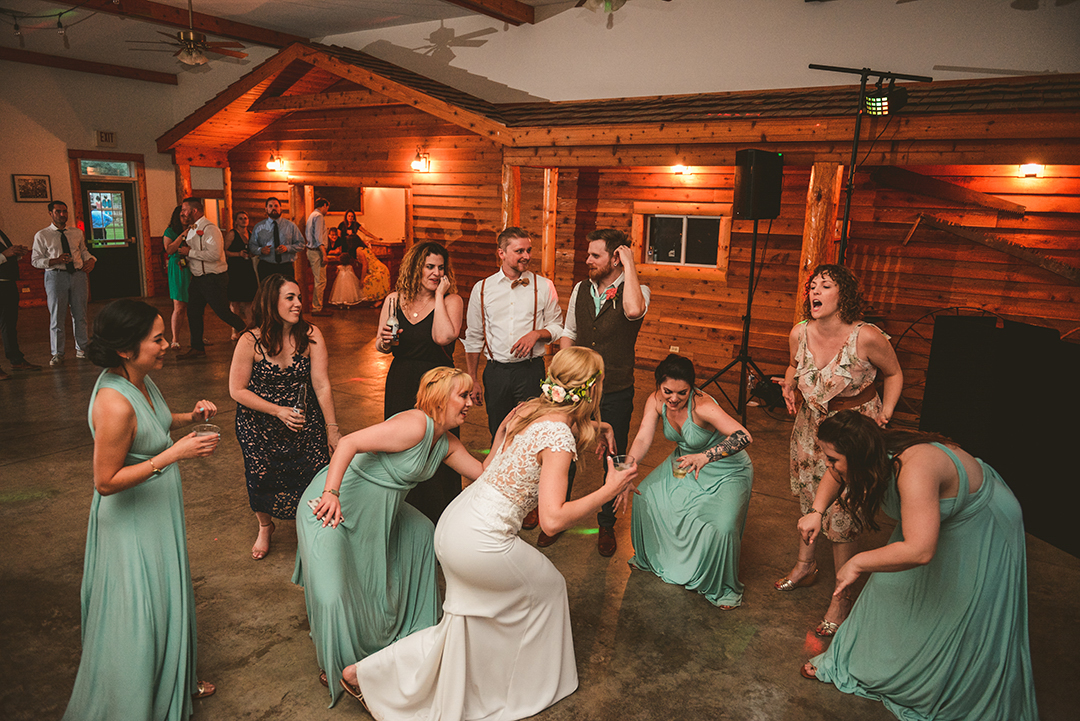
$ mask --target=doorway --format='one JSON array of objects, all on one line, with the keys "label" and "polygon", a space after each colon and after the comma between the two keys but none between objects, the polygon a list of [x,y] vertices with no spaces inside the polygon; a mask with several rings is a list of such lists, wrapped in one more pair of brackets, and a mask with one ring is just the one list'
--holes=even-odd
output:
[{"label": "doorway", "polygon": [[80,184],[85,234],[88,247],[97,260],[94,272],[89,275],[91,296],[96,300],[106,300],[124,297],[138,297],[142,295],[136,206],[134,182],[92,182],[84,181]]}]

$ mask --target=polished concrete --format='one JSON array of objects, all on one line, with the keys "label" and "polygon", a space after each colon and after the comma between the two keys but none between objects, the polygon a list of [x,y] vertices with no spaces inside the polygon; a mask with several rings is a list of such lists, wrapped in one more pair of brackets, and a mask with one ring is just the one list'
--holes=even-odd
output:
[{"label": "polished concrete", "polygon": [[[621,519],[617,527],[619,550],[612,560],[597,555],[593,530],[586,522],[544,552],[567,578],[580,680],[579,691],[535,718],[552,720],[589,719],[877,720],[893,718],[879,703],[842,694],[831,686],[801,679],[799,665],[824,647],[811,631],[828,604],[829,583],[785,594],[774,591],[771,583],[789,569],[795,556],[797,504],[788,491],[787,456],[790,421],[755,408],[750,411],[755,481],[743,546],[741,577],[747,587],[742,608],[723,613],[702,598],[630,568],[629,522]],[[86,423],[87,401],[99,370],[75,358],[70,338],[66,364],[49,369],[46,310],[23,310],[19,334],[28,358],[47,365],[42,372],[22,372],[0,383],[0,670],[0,718],[15,720],[59,719],[66,705],[80,659],[79,598],[87,517],[92,491],[92,442]],[[187,411],[199,397],[218,402],[223,439],[213,458],[183,462],[188,538],[198,615],[200,676],[218,684],[218,694],[195,703],[195,720],[364,718],[364,714],[349,697],[327,710],[327,692],[319,685],[301,589],[290,583],[296,548],[294,524],[280,521],[270,555],[260,563],[249,558],[257,524],[247,504],[241,455],[233,434],[234,408],[226,390],[231,347],[228,329],[207,311],[208,358],[184,363],[170,356],[154,377],[173,409]],[[1038,699],[1043,721],[1076,719],[1080,639],[1080,561],[1030,536],[1028,545],[1031,645]],[[331,374],[341,430],[347,432],[381,420],[383,379],[390,360],[374,351],[375,310],[351,310],[318,319],[331,347]],[[469,449],[482,450],[488,442],[483,408],[471,412],[461,437]],[[671,450],[660,435],[641,467],[646,473]],[[579,491],[591,489],[600,482],[595,461],[579,477]],[[638,372],[638,413],[652,384],[650,374]],[[823,577],[831,577],[832,562],[822,554]],[[880,544],[890,529],[885,528],[873,538]],[[522,534],[535,541],[536,530]]]}]

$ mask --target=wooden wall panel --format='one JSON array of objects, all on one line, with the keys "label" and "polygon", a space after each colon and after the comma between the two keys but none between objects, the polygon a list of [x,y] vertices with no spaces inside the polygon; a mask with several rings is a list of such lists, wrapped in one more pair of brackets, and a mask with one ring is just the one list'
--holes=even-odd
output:
[{"label": "wooden wall panel", "polygon": [[1055,166],[1041,178],[1018,178],[1015,165],[918,166],[906,169],[1029,207],[1023,218],[910,193],[877,187],[862,171],[856,177],[856,194],[853,200],[849,265],[858,275],[886,331],[892,335],[905,375],[905,389],[897,419],[916,422],[920,409],[933,328],[932,312],[955,307],[970,308],[962,313],[992,313],[1014,321],[1051,327],[1063,334],[1080,326],[1080,287],[1062,277],[1007,254],[922,224],[906,245],[901,244],[920,212],[983,230],[1078,268],[1080,261],[1080,166]]},{"label": "wooden wall panel", "polygon": [[[318,173],[369,178],[373,184],[411,188],[413,213],[409,221],[414,241],[434,240],[450,246],[460,292],[466,299],[473,284],[496,269],[494,242],[500,215],[499,182],[503,158],[500,146],[413,108],[394,107],[298,112],[286,116],[230,152],[234,207],[249,212],[253,224],[264,219],[264,198],[274,194],[284,202],[283,213],[289,215],[292,209],[288,207],[288,176],[266,170],[265,164],[271,153],[284,157],[289,171],[297,174]],[[409,166],[419,146],[431,156],[431,173],[414,173]]]}]

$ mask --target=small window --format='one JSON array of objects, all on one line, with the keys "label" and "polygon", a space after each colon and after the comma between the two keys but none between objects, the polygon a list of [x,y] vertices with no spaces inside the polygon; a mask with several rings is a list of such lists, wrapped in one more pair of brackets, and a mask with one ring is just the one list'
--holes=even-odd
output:
[{"label": "small window", "polygon": [[709,216],[669,215],[654,215],[648,217],[646,245],[648,263],[716,267],[721,229],[721,218]]},{"label": "small window", "polygon": [[119,177],[128,178],[133,177],[130,163],[117,161],[93,160],[82,159],[80,162],[80,171],[83,176],[104,177]]}]

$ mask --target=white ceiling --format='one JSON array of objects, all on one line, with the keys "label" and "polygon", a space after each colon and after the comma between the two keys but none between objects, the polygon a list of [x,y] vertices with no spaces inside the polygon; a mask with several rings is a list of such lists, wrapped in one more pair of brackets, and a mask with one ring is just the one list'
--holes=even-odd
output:
[{"label": "white ceiling", "polygon": [[[197,67],[184,66],[171,56],[171,49],[126,41],[166,40],[154,31],[175,33],[177,29],[43,0],[0,0],[0,46],[71,58],[171,73],[211,71],[214,63],[252,64],[252,60],[265,58],[268,53],[255,51],[248,60],[214,59],[209,66]],[[440,20],[449,21],[479,14],[442,0],[194,0],[193,9],[197,12],[318,41],[327,36]],[[536,8],[538,20],[575,6],[574,0],[519,0]],[[186,9],[188,0],[154,0],[162,4]],[[65,36],[60,36],[56,28],[57,13],[64,11]],[[13,17],[18,17],[22,38],[15,37]]]}]

